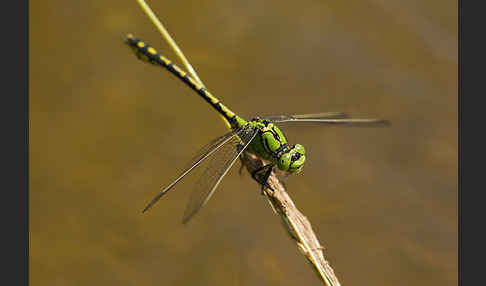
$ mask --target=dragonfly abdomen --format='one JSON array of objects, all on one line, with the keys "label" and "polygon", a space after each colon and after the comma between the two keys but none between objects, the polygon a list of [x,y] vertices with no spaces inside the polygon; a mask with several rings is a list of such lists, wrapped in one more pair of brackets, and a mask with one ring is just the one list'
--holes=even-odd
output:
[{"label": "dragonfly abdomen", "polygon": [[156,65],[161,66],[165,68],[180,79],[187,85],[194,90],[206,101],[224,117],[227,121],[231,123],[235,121],[235,113],[233,112],[223,104],[200,84],[180,68],[158,52],[152,47],[130,34],[127,37],[126,43],[133,49],[138,58],[146,62]]}]

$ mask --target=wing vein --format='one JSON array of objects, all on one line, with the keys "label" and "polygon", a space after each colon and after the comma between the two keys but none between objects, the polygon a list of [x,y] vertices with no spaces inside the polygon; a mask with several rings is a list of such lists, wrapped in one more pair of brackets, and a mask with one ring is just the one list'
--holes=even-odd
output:
[{"label": "wing vein", "polygon": [[205,153],[195,157],[191,166],[185,169],[177,179],[176,179],[156,196],[152,200],[148,205],[144,208],[143,213],[150,209],[154,204],[160,200],[160,198],[173,188],[177,183],[195,168],[200,165],[203,161],[213,154],[238,134],[242,130],[240,129],[231,132],[226,134],[220,137],[213,141],[213,146],[209,145],[203,147],[202,151],[203,153],[205,149],[209,149]]},{"label": "wing vein", "polygon": [[256,129],[244,129],[239,136],[239,140],[243,143],[242,148],[237,150],[237,141],[233,145],[229,144],[227,146],[227,150],[221,150],[219,154],[213,157],[212,160],[206,170],[201,176],[192,194],[185,211],[182,222],[185,224],[202,208],[203,208],[212,196],[220,183],[224,177],[234,164],[243,151],[245,150],[258,133]]}]

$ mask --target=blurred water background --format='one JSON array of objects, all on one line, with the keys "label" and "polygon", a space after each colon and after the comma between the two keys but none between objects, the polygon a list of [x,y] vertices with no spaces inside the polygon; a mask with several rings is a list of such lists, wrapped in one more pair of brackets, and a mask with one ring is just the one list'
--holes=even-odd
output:
[{"label": "blurred water background", "polygon": [[[352,0],[348,1],[218,1],[148,1],[180,46],[210,91],[236,112],[244,116],[344,111],[359,117],[380,117],[394,122],[389,129],[324,128],[286,129],[289,141],[304,144],[309,155],[303,174],[289,178],[288,191],[300,210],[309,218],[342,285],[457,285],[457,191],[458,187],[457,136],[457,1]],[[134,33],[172,59],[176,59],[135,1],[46,1],[30,0],[30,177],[31,285],[322,285],[287,234],[248,174],[239,177],[237,165],[230,171],[209,203],[187,226],[180,221],[195,178],[183,182],[147,214],[141,215],[142,208],[161,188],[171,182],[201,146],[227,131],[214,111],[170,73],[138,61],[123,41],[125,34]]]}]

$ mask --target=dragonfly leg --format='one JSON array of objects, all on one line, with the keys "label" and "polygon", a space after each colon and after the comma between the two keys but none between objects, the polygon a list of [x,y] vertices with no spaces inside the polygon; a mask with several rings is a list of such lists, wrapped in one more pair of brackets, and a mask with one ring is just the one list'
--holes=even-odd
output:
[{"label": "dragonfly leg", "polygon": [[268,179],[272,172],[274,166],[273,164],[269,164],[264,166],[263,166],[256,170],[252,173],[252,177],[259,183],[262,185],[262,195],[264,195],[265,188],[267,188],[273,191],[274,191],[272,187],[267,183]]}]

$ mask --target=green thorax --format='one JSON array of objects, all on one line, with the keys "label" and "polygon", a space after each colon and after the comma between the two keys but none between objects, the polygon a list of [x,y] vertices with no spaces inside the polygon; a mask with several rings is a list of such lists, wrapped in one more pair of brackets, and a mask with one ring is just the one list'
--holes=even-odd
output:
[{"label": "green thorax", "polygon": [[247,125],[251,128],[259,128],[259,133],[249,145],[247,150],[263,159],[273,161],[275,164],[281,154],[288,151],[287,139],[285,137],[283,133],[274,123],[257,118],[250,121],[247,121],[237,116],[236,115],[232,125],[233,129]]}]

